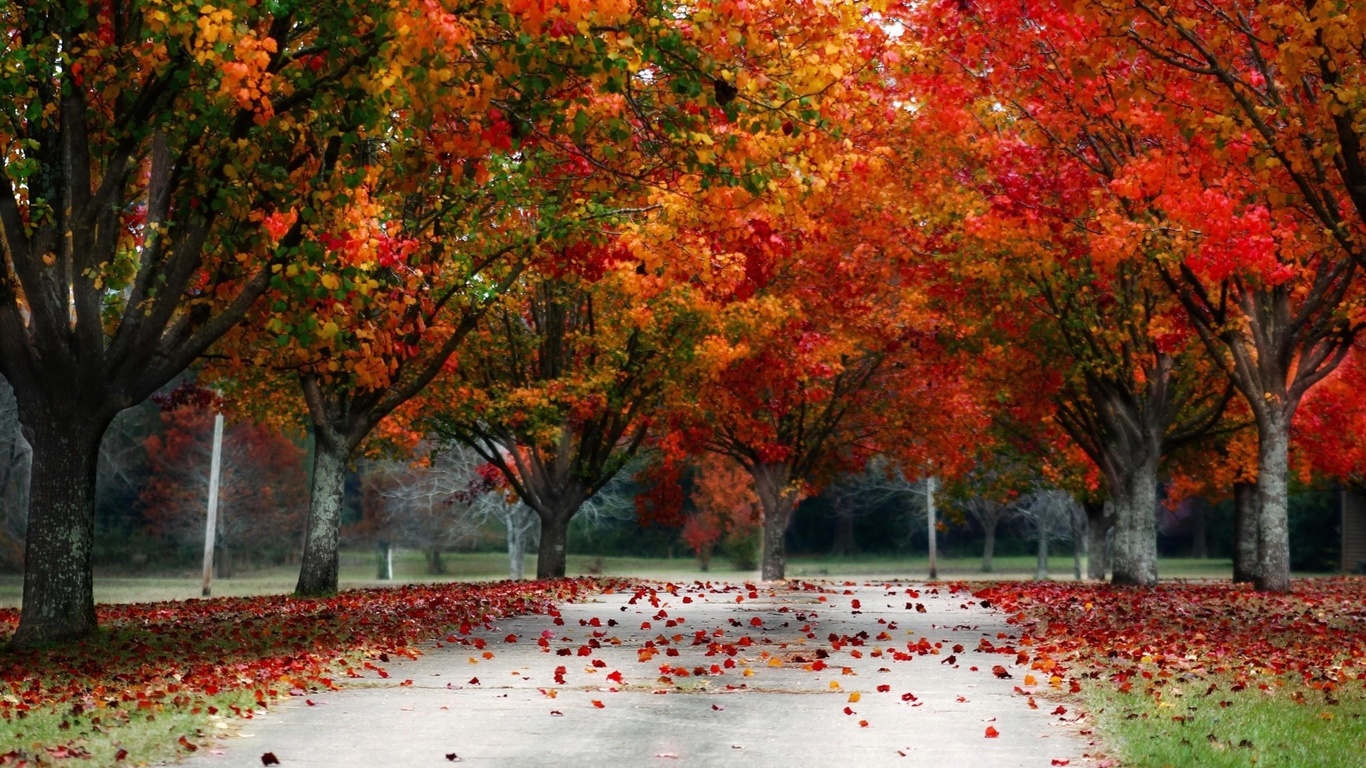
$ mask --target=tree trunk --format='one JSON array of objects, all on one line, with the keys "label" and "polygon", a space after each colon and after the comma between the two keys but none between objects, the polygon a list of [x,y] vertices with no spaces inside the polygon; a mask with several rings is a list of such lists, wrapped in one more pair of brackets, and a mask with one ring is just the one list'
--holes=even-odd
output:
[{"label": "tree trunk", "polygon": [[1156,523],[1157,501],[1157,450],[1151,450],[1149,459],[1136,462],[1128,476],[1111,483],[1115,516],[1115,534],[1112,583],[1135,586],[1151,586],[1157,583]]},{"label": "tree trunk", "polygon": [[1040,520],[1037,539],[1036,556],[1036,567],[1035,580],[1047,580],[1049,576],[1048,569],[1049,537],[1042,520]]},{"label": "tree trunk", "polygon": [[1288,522],[1287,456],[1289,435],[1288,420],[1274,412],[1259,424],[1258,469],[1258,513],[1256,518],[1258,527],[1258,562],[1254,583],[1258,591],[1280,593],[1288,592],[1291,588]]},{"label": "tree trunk", "polygon": [[390,542],[383,540],[377,542],[376,550],[377,558],[377,579],[382,580],[393,580],[392,555],[392,546]]},{"label": "tree trunk", "polygon": [[1108,554],[1108,535],[1113,523],[1113,514],[1107,512],[1110,506],[1108,502],[1088,502],[1083,505],[1087,518],[1087,578],[1094,581],[1105,581],[1109,569]]},{"label": "tree trunk", "polygon": [[305,542],[299,578],[294,594],[301,597],[331,596],[337,592],[339,575],[339,544],[345,474],[349,451],[337,441],[320,438],[315,440],[314,463],[309,514],[306,527]]},{"label": "tree trunk", "polygon": [[983,549],[982,561],[980,569],[982,573],[993,573],[994,565],[993,561],[997,530],[999,519],[994,516],[984,521],[984,526],[985,539]]},{"label": "tree trunk", "polygon": [[562,578],[566,575],[566,553],[568,525],[573,515],[572,511],[567,513],[561,512],[540,515],[541,523],[537,568],[537,579]]},{"label": "tree trunk", "polygon": [[1070,514],[1073,563],[1073,572],[1074,580],[1080,581],[1083,577],[1082,570],[1082,556],[1085,540],[1083,528],[1083,517],[1078,515],[1074,506]]},{"label": "tree trunk", "polygon": [[506,521],[507,537],[507,546],[510,580],[518,581],[524,578],[525,528],[517,515],[510,513]]},{"label": "tree trunk", "polygon": [[765,582],[785,579],[786,552],[785,543],[786,534],[796,503],[796,495],[790,489],[790,468],[785,464],[759,464],[752,471],[763,512],[763,549],[761,559],[761,577]]},{"label": "tree trunk", "polygon": [[439,549],[433,549],[426,552],[426,557],[428,565],[428,573],[432,575],[444,575],[445,571],[444,562],[442,556],[442,551]]},{"label": "tree trunk", "polygon": [[1233,583],[1255,583],[1258,570],[1258,492],[1256,483],[1236,482],[1234,486],[1234,530]]},{"label": "tree trunk", "polygon": [[44,418],[25,431],[32,449],[29,511],[24,564],[23,604],[19,625],[10,643],[17,648],[92,635],[97,627],[93,596],[92,554],[94,534],[96,475],[101,437],[107,422],[71,416],[67,418]]}]

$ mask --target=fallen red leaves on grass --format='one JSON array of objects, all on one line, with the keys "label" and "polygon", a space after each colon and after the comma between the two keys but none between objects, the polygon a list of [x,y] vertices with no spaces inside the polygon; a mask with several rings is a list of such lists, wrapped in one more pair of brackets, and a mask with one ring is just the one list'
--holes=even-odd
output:
[{"label": "fallen red leaves on grass", "polygon": [[999,583],[977,591],[975,596],[988,600],[1023,631],[1013,646],[991,646],[985,650],[1024,657],[1053,687],[1077,690],[1081,680],[1109,680],[1124,692],[1135,687],[1160,698],[1161,679],[1178,676],[1187,681],[1230,675],[1232,690],[1294,681],[1322,691],[1330,704],[1333,689],[1366,681],[1366,634],[1361,631],[1366,615],[1366,578],[1342,578],[1297,580],[1290,595],[1259,594],[1247,587],[1229,584],[1164,584],[1145,590],[1099,584],[1035,583]]},{"label": "fallen red leaves on grass", "polygon": [[[376,663],[419,654],[414,644],[427,641],[476,644],[464,637],[478,627],[488,628],[494,620],[515,614],[552,612],[556,603],[573,600],[603,587],[603,581],[570,580],[417,586],[351,591],[326,599],[299,599],[281,596],[99,606],[100,635],[65,646],[11,653],[0,658],[0,721],[17,720],[34,710],[60,708],[76,716],[97,711],[107,722],[170,709],[215,713],[206,697],[236,691],[252,693],[258,707],[287,695],[335,687],[334,678],[384,672]],[[0,609],[0,633],[9,634],[17,625],[18,611]],[[250,717],[250,708],[237,712]]]}]

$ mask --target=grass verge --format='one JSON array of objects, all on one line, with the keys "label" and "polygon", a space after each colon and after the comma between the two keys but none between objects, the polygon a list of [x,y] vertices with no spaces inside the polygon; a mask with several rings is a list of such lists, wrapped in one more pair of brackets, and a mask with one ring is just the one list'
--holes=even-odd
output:
[{"label": "grass verge", "polygon": [[[88,758],[98,765],[137,764],[168,760],[200,748],[239,718],[250,718],[279,699],[344,685],[346,680],[372,674],[388,677],[382,666],[393,658],[416,656],[418,642],[439,641],[464,643],[473,628],[512,614],[554,611],[554,604],[578,598],[613,584],[580,579],[424,586],[348,591],[327,599],[296,599],[284,596],[100,605],[100,634],[81,641],[42,649],[0,652],[0,766],[46,766],[72,758]],[[0,634],[8,635],[17,624],[17,611],[0,609]]]},{"label": "grass verge", "polygon": [[1366,578],[1298,580],[1291,595],[1267,595],[1229,584],[1165,584],[1149,589],[1125,589],[1107,585],[1039,584],[996,584],[974,593],[1003,611],[1022,629],[1018,652],[1060,689],[1075,692],[1106,748],[1127,768],[1202,766],[1312,768],[1366,764],[1366,607]]}]

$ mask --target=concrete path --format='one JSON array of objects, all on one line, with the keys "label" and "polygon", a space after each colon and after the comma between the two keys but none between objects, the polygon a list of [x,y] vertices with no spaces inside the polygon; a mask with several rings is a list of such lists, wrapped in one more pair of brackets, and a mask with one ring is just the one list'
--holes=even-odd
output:
[{"label": "concrete path", "polygon": [[260,767],[269,752],[284,766],[533,766],[630,768],[636,766],[837,766],[841,768],[1096,765],[1087,722],[1072,711],[1060,715],[1044,675],[1022,695],[1027,669],[1011,654],[983,652],[982,645],[1011,646],[1019,636],[1000,614],[984,608],[969,593],[916,584],[748,586],[718,582],[600,595],[585,603],[561,606],[560,616],[523,616],[426,652],[421,658],[378,665],[389,677],[374,674],[346,690],[291,699],[241,726],[241,734],[200,752],[184,764],[198,768]]}]

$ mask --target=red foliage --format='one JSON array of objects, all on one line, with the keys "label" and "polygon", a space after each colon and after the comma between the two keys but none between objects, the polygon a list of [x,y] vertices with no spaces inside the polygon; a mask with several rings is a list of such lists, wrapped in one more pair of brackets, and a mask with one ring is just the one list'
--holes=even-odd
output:
[{"label": "red foliage", "polygon": [[[206,711],[209,696],[235,691],[254,692],[259,708],[278,698],[334,687],[333,677],[358,677],[395,656],[416,657],[415,644],[448,635],[445,642],[466,643],[465,635],[500,618],[517,614],[551,612],[555,603],[577,599],[601,587],[599,582],[578,579],[537,582],[511,582],[487,585],[455,584],[349,591],[329,599],[304,600],[281,596],[99,606],[98,611],[102,633],[96,638],[61,647],[10,653],[0,666],[0,720],[11,723],[28,711],[59,707],[81,712],[98,709],[109,723],[166,710]],[[11,633],[18,623],[18,610],[0,610],[0,632]],[[251,718],[250,708],[237,713]]]},{"label": "red foliage", "polygon": [[1366,580],[1342,578],[1297,581],[1291,594],[1266,594],[1230,584],[1164,584],[1143,591],[1119,587],[1041,582],[996,584],[974,593],[1011,617],[1007,620],[1022,630],[1012,645],[994,645],[984,640],[988,650],[1018,656],[1060,689],[1070,677],[1070,688],[1077,689],[1082,680],[1108,680],[1125,692],[1137,687],[1160,699],[1164,680],[1178,675],[1188,682],[1217,675],[1233,677],[1232,689],[1297,682],[1322,691],[1331,704],[1333,689],[1366,681],[1366,635],[1360,631],[1361,606],[1366,602]]}]

